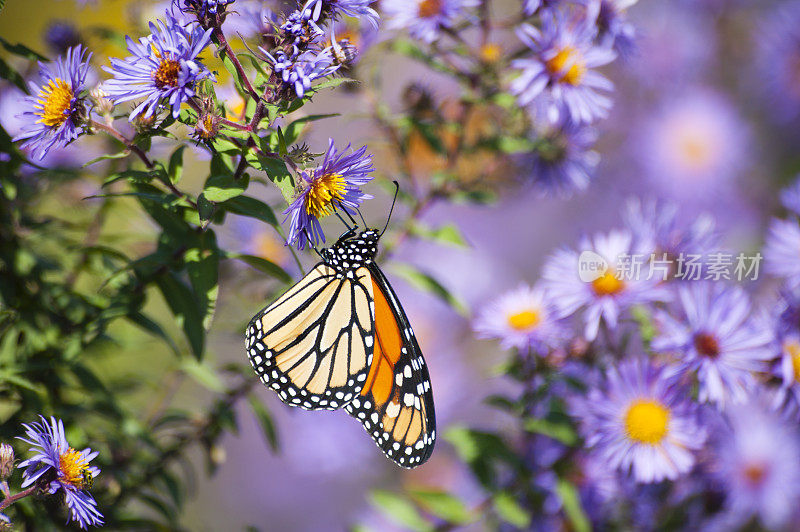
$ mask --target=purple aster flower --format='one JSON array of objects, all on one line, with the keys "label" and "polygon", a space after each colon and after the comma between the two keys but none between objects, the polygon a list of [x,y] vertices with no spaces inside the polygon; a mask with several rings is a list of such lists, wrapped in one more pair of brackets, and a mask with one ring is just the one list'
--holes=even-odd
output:
[{"label": "purple aster flower", "polygon": [[553,8],[560,4],[564,4],[578,1],[580,0],[523,0],[523,12],[527,15],[533,15],[538,9]]},{"label": "purple aster flower", "polygon": [[334,63],[334,59],[330,46],[320,51],[308,50],[299,54],[289,55],[279,50],[274,56],[262,48],[259,48],[273,65],[273,69],[276,74],[280,74],[285,88],[294,92],[298,98],[302,98],[309,89],[314,81],[327,76],[339,69],[340,65]]},{"label": "purple aster flower", "polygon": [[541,14],[542,29],[526,24],[518,28],[517,35],[533,52],[532,57],[513,60],[512,66],[520,70],[520,75],[511,83],[510,91],[518,97],[519,104],[525,106],[543,98],[545,105],[556,111],[565,110],[574,122],[586,123],[605,116],[612,102],[605,94],[613,89],[612,83],[593,69],[611,62],[616,54],[609,48],[596,45],[594,41],[596,29],[589,19],[568,19],[559,11],[549,10]]},{"label": "purple aster flower", "polygon": [[729,530],[738,529],[756,516],[764,526],[771,530],[790,529],[789,523],[796,514],[797,502],[800,497],[800,441],[795,425],[789,423],[769,406],[773,402],[756,395],[748,403],[726,410],[726,423],[720,428],[712,442],[710,471],[713,479],[726,495],[725,506]]},{"label": "purple aster flower", "polygon": [[43,477],[49,479],[48,490],[51,495],[63,489],[66,503],[70,511],[70,516],[83,530],[89,526],[102,526],[104,517],[97,509],[95,500],[87,490],[91,487],[93,479],[100,473],[99,469],[88,464],[99,454],[88,448],[78,451],[70,447],[66,440],[62,421],[51,417],[49,424],[45,418],[40,416],[41,421],[30,424],[23,424],[27,438],[18,438],[31,445],[31,451],[35,451],[35,456],[19,464],[19,468],[24,468],[22,488],[28,487]]},{"label": "purple aster flower", "polygon": [[747,164],[749,140],[748,129],[728,100],[722,96],[704,89],[691,89],[665,103],[635,136],[632,144],[636,156],[642,163],[645,174],[652,179],[663,189],[677,196],[693,198],[704,197],[728,186]]},{"label": "purple aster flower", "polygon": [[784,207],[790,210],[795,214],[800,216],[800,176],[798,176],[792,184],[781,191],[780,198]]},{"label": "purple aster flower", "polygon": [[599,156],[592,148],[597,138],[596,131],[589,125],[575,123],[566,118],[557,124],[542,127],[535,152],[523,158],[523,165],[530,165],[528,170],[535,186],[545,195],[568,197],[575,192],[586,190],[599,162]]},{"label": "purple aster flower", "polygon": [[677,207],[674,203],[653,200],[643,201],[633,197],[627,203],[624,217],[626,225],[634,236],[638,248],[642,249],[647,256],[654,256],[660,260],[666,255],[673,265],[674,269],[670,278],[677,275],[679,279],[690,272],[681,271],[681,260],[685,261],[693,257],[700,257],[712,251],[716,246],[715,220],[709,215],[697,215],[690,225],[684,223]]},{"label": "purple aster flower", "polygon": [[380,17],[376,10],[369,6],[377,0],[307,0],[301,10],[305,19],[317,22],[326,14],[337,20],[340,16],[345,15],[356,18],[366,18],[373,26],[377,28]]},{"label": "purple aster flower", "polygon": [[632,258],[640,253],[633,246],[633,237],[629,232],[613,231],[607,234],[598,234],[593,239],[582,238],[578,251],[570,249],[561,249],[551,256],[544,266],[543,275],[545,286],[559,311],[559,316],[564,317],[575,314],[580,310],[584,310],[585,338],[590,341],[595,340],[602,319],[612,330],[616,327],[621,314],[633,305],[655,301],[669,300],[669,294],[656,277],[647,280],[645,272],[638,274],[632,267]]},{"label": "purple aster flower", "polygon": [[442,28],[450,28],[461,19],[465,17],[467,9],[478,5],[478,0],[383,0],[381,4],[382,10],[389,19],[386,27],[390,29],[407,29],[412,37],[431,44],[439,38]]},{"label": "purple aster flower", "polygon": [[575,402],[572,407],[579,420],[588,447],[607,467],[625,472],[632,471],[635,481],[646,483],[657,482],[667,479],[673,480],[688,472],[695,462],[694,452],[701,448],[705,441],[706,433],[698,423],[696,409],[687,398],[689,394],[670,377],[670,371],[654,367],[644,360],[636,359],[622,363],[618,368],[610,368],[606,371],[605,380],[601,386],[591,388],[586,397]]},{"label": "purple aster flower", "polygon": [[676,312],[657,311],[655,318],[658,333],[651,343],[653,351],[675,353],[680,359],[680,373],[694,375],[700,383],[699,398],[700,402],[713,402],[722,408],[727,402],[743,403],[755,385],[754,372],[766,370],[765,362],[774,357],[773,341],[775,336],[760,315],[756,315],[747,295],[741,288],[717,283],[698,282],[679,286],[678,293],[681,308]]},{"label": "purple aster flower", "polygon": [[602,44],[611,47],[624,57],[629,56],[634,47],[635,31],[633,25],[627,21],[627,9],[636,4],[638,0],[580,0],[590,11],[589,18],[595,20],[598,30],[598,38]]},{"label": "purple aster flower", "polygon": [[558,312],[543,288],[520,285],[519,287],[502,295],[481,311],[474,324],[474,328],[479,338],[496,338],[501,340],[501,344],[504,349],[516,348],[522,350],[531,347],[536,352],[543,355],[551,348],[555,347],[569,336],[563,324],[556,316]]},{"label": "purple aster flower", "polygon": [[191,24],[189,30],[168,12],[165,21],[160,20],[150,25],[151,34],[135,43],[130,37],[126,37],[128,51],[133,55],[125,59],[111,58],[112,68],[104,68],[115,77],[106,82],[104,88],[116,104],[133,100],[144,99],[129,116],[130,122],[140,115],[145,118],[154,117],[164,106],[171,107],[173,117],[177,118],[182,104],[194,96],[197,82],[206,79],[213,79],[213,74],[196,58],[209,43],[212,29],[204,30],[196,24]]},{"label": "purple aster flower", "polygon": [[24,140],[22,148],[30,147],[35,158],[42,159],[50,149],[63,147],[81,134],[80,127],[86,115],[83,100],[78,96],[85,87],[85,82],[89,67],[90,54],[85,57],[81,46],[67,50],[65,56],[59,57],[51,64],[39,63],[40,83],[29,82],[31,95],[24,100],[27,109],[20,116],[25,122],[19,135],[15,136],[14,141]]},{"label": "purple aster flower", "polygon": [[764,250],[764,265],[765,271],[783,279],[790,288],[800,287],[800,225],[795,217],[788,220],[775,219],[771,222]]},{"label": "purple aster flower", "polygon": [[314,41],[324,34],[323,30],[311,19],[305,18],[300,10],[296,10],[287,16],[284,23],[280,25],[280,29],[285,35],[289,37],[296,46],[304,46]]},{"label": "purple aster flower", "polygon": [[303,249],[306,244],[316,245],[326,240],[318,219],[333,213],[336,209],[340,209],[352,215],[356,214],[356,210],[363,200],[373,197],[362,192],[359,188],[373,179],[370,175],[374,170],[372,163],[372,155],[366,155],[366,146],[349,154],[350,145],[343,151],[337,151],[331,138],[322,163],[317,168],[300,171],[296,197],[284,213],[290,221],[288,243],[297,245],[298,249]]},{"label": "purple aster flower", "polygon": [[56,20],[49,23],[45,31],[44,40],[50,48],[57,55],[62,55],[67,53],[70,48],[76,48],[84,42],[81,35],[75,25],[68,21]]},{"label": "purple aster flower", "polygon": [[198,14],[200,17],[204,17],[208,15],[212,15],[224,13],[228,5],[232,4],[236,0],[183,0],[184,7],[182,10],[189,12]]}]

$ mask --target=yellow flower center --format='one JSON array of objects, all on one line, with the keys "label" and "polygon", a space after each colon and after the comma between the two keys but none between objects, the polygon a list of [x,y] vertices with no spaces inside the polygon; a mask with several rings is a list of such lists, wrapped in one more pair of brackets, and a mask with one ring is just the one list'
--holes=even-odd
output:
[{"label": "yellow flower center", "polygon": [[678,142],[684,160],[689,167],[697,169],[702,169],[707,167],[710,163],[713,155],[713,151],[712,147],[707,140],[701,134],[686,131],[684,135]]},{"label": "yellow flower center", "polygon": [[307,214],[320,218],[328,215],[332,213],[334,209],[333,201],[341,201],[344,197],[346,187],[346,183],[343,177],[338,174],[327,174],[317,178],[312,175],[312,181],[306,194],[305,205]]},{"label": "yellow flower center", "polygon": [[42,88],[39,94],[39,98],[36,107],[42,111],[35,113],[42,117],[39,122],[51,127],[58,127],[67,119],[72,100],[74,96],[71,88],[63,79],[57,78],[49,81],[47,85]]},{"label": "yellow flower center", "polygon": [[487,63],[492,63],[496,61],[501,57],[502,53],[502,49],[500,45],[496,43],[485,43],[480,49],[480,56],[483,61]]},{"label": "yellow flower center", "polygon": [[791,358],[794,375],[796,381],[800,382],[800,344],[796,341],[787,341],[784,345],[784,349]]},{"label": "yellow flower center", "polygon": [[161,61],[153,76],[157,86],[161,88],[168,86],[173,87],[177,86],[178,82],[178,78],[180,71],[180,63],[172,59],[164,58]]},{"label": "yellow flower center", "polygon": [[754,487],[757,487],[761,485],[767,475],[767,469],[764,464],[758,463],[749,463],[743,468],[742,473],[744,478],[747,483]]},{"label": "yellow flower center", "polygon": [[710,334],[701,332],[695,335],[694,340],[694,344],[697,351],[700,355],[710,358],[716,358],[720,353],[720,347],[716,338]]},{"label": "yellow flower center", "polygon": [[625,431],[629,438],[637,442],[647,444],[654,445],[660,443],[667,434],[670,415],[669,410],[662,404],[654,400],[638,400],[631,403],[625,415],[624,421],[625,427]]},{"label": "yellow flower center", "polygon": [[61,474],[61,480],[74,486],[81,488],[86,484],[86,474],[89,469],[87,463],[80,452],[70,447],[67,451],[61,454],[59,460],[59,470]]},{"label": "yellow flower center", "polygon": [[560,75],[559,81],[575,86],[580,84],[586,72],[586,66],[579,52],[574,47],[566,46],[557,53],[553,58],[546,62],[546,66],[549,72],[553,75]]},{"label": "yellow flower center", "polygon": [[603,275],[592,281],[592,288],[597,296],[614,295],[620,293],[625,287],[625,283],[616,277],[612,269],[607,269]]},{"label": "yellow flower center", "polygon": [[418,6],[418,13],[419,17],[424,18],[430,18],[440,14],[442,9],[441,0],[422,0]]},{"label": "yellow flower center", "polygon": [[541,319],[540,313],[535,310],[524,310],[508,316],[508,324],[514,329],[520,331],[528,330],[536,327],[540,323]]}]

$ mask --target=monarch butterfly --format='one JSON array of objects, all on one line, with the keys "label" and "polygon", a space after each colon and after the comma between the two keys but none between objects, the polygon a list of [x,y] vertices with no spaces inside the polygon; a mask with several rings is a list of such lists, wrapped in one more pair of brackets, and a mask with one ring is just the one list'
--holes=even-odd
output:
[{"label": "monarch butterfly", "polygon": [[422,353],[406,315],[387,279],[374,261],[380,236],[377,230],[369,229],[358,233],[354,226],[341,236],[334,245],[320,252],[321,260],[305,277],[252,319],[246,330],[246,347],[251,364],[264,384],[275,391],[284,403],[309,410],[343,408],[360,422],[386,456],[402,467],[413,468],[425,462],[431,455],[436,439],[434,405],[429,375]]}]

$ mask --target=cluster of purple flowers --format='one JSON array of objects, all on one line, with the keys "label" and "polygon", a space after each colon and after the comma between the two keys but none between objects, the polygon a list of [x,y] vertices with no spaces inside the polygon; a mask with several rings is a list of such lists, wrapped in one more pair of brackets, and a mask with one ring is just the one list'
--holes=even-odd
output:
[{"label": "cluster of purple flowers", "polygon": [[517,35],[525,47],[525,52],[510,62],[517,75],[509,84],[520,105],[528,108],[532,118],[539,125],[538,129],[548,132],[544,140],[557,139],[555,150],[552,142],[544,142],[524,158],[523,169],[540,192],[562,196],[586,189],[597,164],[597,154],[591,150],[596,134],[590,124],[606,116],[611,106],[610,94],[614,85],[596,69],[613,61],[618,53],[627,54],[633,49],[634,29],[627,20],[626,11],[637,0],[582,0],[573,2],[562,0],[524,0],[523,13],[536,22],[525,22],[517,28]]},{"label": "cluster of purple flowers", "polygon": [[290,12],[278,26],[279,33],[277,45],[271,50],[260,47],[259,49],[272,66],[275,74],[282,82],[287,93],[292,93],[298,98],[302,98],[311,87],[314,81],[330,76],[342,67],[349,64],[355,51],[348,39],[338,41],[331,27],[331,36],[329,45],[325,45],[324,40],[326,33],[322,26],[327,22],[336,20],[345,15],[368,21],[376,27],[380,16],[370,5],[376,0],[308,0],[295,11]]},{"label": "cluster of purple flowers", "polygon": [[[675,493],[720,493],[725,499],[718,513],[705,514],[702,526],[735,528],[754,520],[771,529],[783,529],[798,516],[795,502],[800,495],[800,401],[800,295],[799,286],[800,222],[796,211],[797,183],[781,194],[791,218],[773,221],[764,252],[764,267],[780,289],[760,295],[730,281],[688,281],[675,277],[648,279],[645,272],[632,278],[615,275],[623,257],[637,253],[649,258],[691,251],[705,257],[719,248],[713,221],[705,217],[686,223],[673,204],[631,201],[625,217],[627,228],[583,239],[577,249],[559,249],[545,262],[542,281],[532,288],[524,286],[504,294],[478,314],[474,327],[479,337],[500,339],[502,347],[517,349],[521,358],[539,358],[571,378],[582,380],[586,387],[562,391],[582,440],[582,493],[587,504],[597,504],[598,493],[624,492],[626,501],[645,493],[640,486],[670,481]],[[612,515],[619,498],[609,494],[590,513],[599,523]]]}]

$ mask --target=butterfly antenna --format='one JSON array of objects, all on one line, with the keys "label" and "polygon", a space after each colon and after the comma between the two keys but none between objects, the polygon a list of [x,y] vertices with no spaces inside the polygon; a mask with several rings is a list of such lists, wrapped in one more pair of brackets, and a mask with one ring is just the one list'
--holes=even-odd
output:
[{"label": "butterfly antenna", "polygon": [[[352,229],[352,228],[344,218],[339,214],[338,210],[333,212],[335,213],[335,214],[348,230]],[[344,211],[353,222],[353,224],[357,226],[357,225],[350,215],[345,211]]]},{"label": "butterfly antenna", "polygon": [[393,211],[395,205],[399,190],[399,184],[397,180],[392,180],[396,188],[395,191],[389,214],[388,215],[385,226],[379,235],[381,236],[384,234],[388,227]]},{"label": "butterfly antenna", "polygon": [[356,208],[357,211],[363,223],[365,228],[367,228],[367,224],[359,208]]}]

